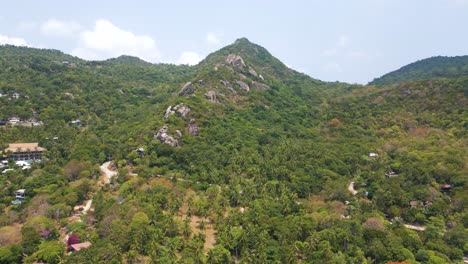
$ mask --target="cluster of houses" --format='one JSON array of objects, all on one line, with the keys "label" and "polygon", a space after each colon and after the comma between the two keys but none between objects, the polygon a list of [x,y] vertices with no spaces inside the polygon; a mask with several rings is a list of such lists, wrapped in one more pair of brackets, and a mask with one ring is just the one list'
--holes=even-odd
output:
[{"label": "cluster of houses", "polygon": [[[30,169],[33,162],[39,162],[42,160],[42,156],[45,149],[41,147],[39,147],[38,143],[12,143],[14,144],[9,144],[8,148],[5,149],[0,157],[1,161],[0,164],[0,168],[7,168],[2,171],[2,175],[10,171],[16,170],[10,166],[8,160],[9,158],[15,162],[16,167],[20,168],[24,170]],[[15,198],[12,202],[13,205],[17,205],[22,203],[26,196],[26,189],[20,189],[15,192]]]},{"label": "cluster of houses", "polygon": [[43,122],[34,118],[30,118],[26,120],[22,120],[20,117],[16,116],[11,116],[7,119],[1,119],[0,122],[0,126],[4,126],[8,124],[12,125],[13,126],[19,125],[23,126],[32,127],[39,126],[43,126],[44,124]]},{"label": "cluster of houses", "polygon": [[[426,208],[430,207],[433,203],[432,201],[423,201],[425,202],[417,201],[410,201],[410,207],[413,208],[417,208],[419,207]],[[440,191],[444,193],[447,193],[451,191],[453,187],[451,184],[441,184],[440,187]],[[399,174],[391,170],[387,172],[386,171],[385,175],[388,179],[389,178],[399,177]],[[378,158],[380,154],[371,152],[368,155],[369,158]]]},{"label": "cluster of houses", "polygon": [[9,168],[8,159],[12,159],[15,163],[16,166],[24,170],[30,169],[33,162],[39,162],[42,160],[42,156],[45,149],[41,147],[39,147],[38,143],[12,143],[14,144],[9,144],[8,148],[4,150],[2,155],[0,155],[1,162],[0,164],[0,168],[7,168],[2,171],[2,174],[5,174],[6,172],[14,170],[13,168]]}]

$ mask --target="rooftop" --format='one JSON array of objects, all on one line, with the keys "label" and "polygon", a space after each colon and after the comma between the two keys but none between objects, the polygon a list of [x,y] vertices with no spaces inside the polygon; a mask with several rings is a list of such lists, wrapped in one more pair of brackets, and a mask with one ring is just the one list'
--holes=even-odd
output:
[{"label": "rooftop", "polygon": [[38,146],[38,143],[12,143],[14,144],[9,144],[9,146],[6,150],[5,148],[5,152],[15,152],[13,153],[20,152],[26,152],[34,150],[35,151],[44,151],[45,149],[41,147]]},{"label": "rooftop", "polygon": [[80,251],[82,249],[87,248],[91,246],[91,244],[88,240],[87,242],[80,243],[71,245],[72,249],[76,251]]}]

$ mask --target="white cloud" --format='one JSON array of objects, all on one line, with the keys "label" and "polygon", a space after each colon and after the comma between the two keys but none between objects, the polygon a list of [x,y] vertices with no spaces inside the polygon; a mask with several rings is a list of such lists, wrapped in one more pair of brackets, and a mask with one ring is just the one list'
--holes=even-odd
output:
[{"label": "white cloud", "polygon": [[52,18],[52,19],[47,20],[46,22],[41,25],[41,33],[42,33],[49,36],[72,36],[82,29],[81,25],[75,22],[71,21],[72,22],[66,21],[60,21]]},{"label": "white cloud", "polygon": [[206,40],[209,44],[216,45],[220,45],[221,43],[220,39],[216,36],[217,35],[211,32],[209,32],[208,34],[207,32]]},{"label": "white cloud", "polygon": [[194,65],[198,64],[202,59],[199,54],[196,54],[198,53],[187,51],[189,52],[183,52],[180,56],[177,62],[177,64],[181,64]]},{"label": "white cloud", "polygon": [[6,44],[18,46],[28,46],[28,45],[25,39],[21,38],[14,37],[10,37],[5,35],[1,35],[0,33],[0,45],[4,45]]},{"label": "white cloud", "polygon": [[136,35],[132,32],[126,31],[114,25],[109,21],[102,19],[96,21],[94,29],[91,31],[85,31],[80,34],[78,47],[73,50],[71,54],[82,58],[95,60],[98,59],[104,59],[113,57],[117,57],[121,55],[127,55],[136,56],[146,61],[155,62],[159,61],[160,57],[160,53],[156,45],[155,40],[148,36],[142,35]]}]

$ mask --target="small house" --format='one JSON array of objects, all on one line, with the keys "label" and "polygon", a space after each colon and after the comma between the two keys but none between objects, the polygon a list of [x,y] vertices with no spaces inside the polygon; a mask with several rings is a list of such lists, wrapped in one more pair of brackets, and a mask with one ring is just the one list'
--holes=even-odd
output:
[{"label": "small house", "polygon": [[0,121],[0,126],[5,126],[8,122],[8,120],[3,119],[1,120]]},{"label": "small house", "polygon": [[8,148],[4,150],[4,154],[5,153],[16,161],[33,160],[40,160],[42,159],[42,155],[45,150],[44,148],[38,146],[38,143],[15,143],[13,144],[9,144]]},{"label": "small house", "polygon": [[81,125],[81,121],[78,119],[71,121],[71,124],[74,126],[80,127]]},{"label": "small house", "polygon": [[86,248],[90,247],[92,244],[88,241],[86,241],[86,242],[74,244],[70,245],[72,251],[79,251]]},{"label": "small house", "polygon": [[15,99],[19,99],[20,98],[20,94],[18,93],[13,93],[12,98]]},{"label": "small house", "polygon": [[15,195],[16,199],[21,199],[21,200],[25,198],[25,189],[20,189],[16,191]]},{"label": "small house", "polygon": [[17,190],[15,194],[15,200],[14,200],[11,202],[14,206],[15,205],[21,204],[24,199],[26,194],[25,193],[25,189],[19,189],[21,190]]},{"label": "small house", "polygon": [[13,125],[16,125],[20,123],[21,121],[21,119],[17,116],[11,116],[10,118],[9,116],[8,122]]},{"label": "small house", "polygon": [[415,208],[421,206],[421,202],[419,201],[412,200],[414,201],[410,201],[410,206],[411,208]]},{"label": "small house", "polygon": [[137,152],[139,157],[143,157],[143,156],[145,152],[145,150],[143,148],[139,148],[135,151]]},{"label": "small house", "polygon": [[444,184],[440,185],[440,190],[443,192],[448,192],[452,189],[452,185],[448,184]]},{"label": "small house", "polygon": [[397,177],[399,176],[396,172],[392,171],[390,171],[386,173],[385,176],[389,178]]},{"label": "small house", "polygon": [[368,156],[372,158],[379,157],[379,154],[371,152],[371,153],[368,154]]}]

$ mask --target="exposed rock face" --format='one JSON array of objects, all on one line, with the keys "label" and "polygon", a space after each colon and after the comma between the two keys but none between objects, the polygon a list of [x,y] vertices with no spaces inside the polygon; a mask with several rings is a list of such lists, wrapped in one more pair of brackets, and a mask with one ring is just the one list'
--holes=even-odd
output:
[{"label": "exposed rock face", "polygon": [[258,74],[257,73],[253,68],[249,67],[249,73],[254,76],[257,77],[258,77]]},{"label": "exposed rock face", "polygon": [[190,111],[191,111],[190,108],[183,104],[180,104],[176,106],[175,105],[174,109],[179,117],[181,118],[185,118]]},{"label": "exposed rock face", "polygon": [[[168,128],[167,126],[163,126],[157,133],[155,136],[161,142],[169,145],[173,147],[176,147],[180,145],[179,141],[175,139],[175,138],[168,134]],[[179,132],[180,134],[180,131]]]},{"label": "exposed rock face", "polygon": [[169,106],[166,111],[164,116],[164,120],[165,119],[169,118],[169,116],[175,113],[172,109],[172,106]]},{"label": "exposed rock face", "polygon": [[236,92],[232,86],[229,81],[221,80],[220,81],[228,90],[234,94],[236,94]]},{"label": "exposed rock face", "polygon": [[238,76],[242,79],[247,79],[247,77],[243,74],[242,73],[238,73]]},{"label": "exposed rock face", "polygon": [[176,129],[176,134],[180,140],[182,138],[182,134],[181,131],[177,130]]},{"label": "exposed rock face", "polygon": [[209,99],[212,102],[217,102],[216,93],[213,91],[212,90],[208,91],[208,92],[204,94],[205,98]]},{"label": "exposed rock face", "polygon": [[190,111],[191,111],[189,107],[188,107],[183,104],[180,104],[174,107],[170,106],[168,107],[164,116],[165,119],[169,118],[172,114],[177,113],[177,115],[181,118],[185,118]]},{"label": "exposed rock face", "polygon": [[262,80],[264,80],[264,78],[260,73],[259,78]]},{"label": "exposed rock face", "polygon": [[194,90],[192,88],[192,84],[191,82],[187,82],[182,88],[179,92],[178,95],[181,96],[190,94],[194,92]]},{"label": "exposed rock face", "polygon": [[190,135],[194,136],[198,136],[199,134],[199,127],[195,124],[195,120],[194,119],[190,119],[189,125],[187,126],[188,132],[189,130]]},{"label": "exposed rock face", "polygon": [[244,82],[240,81],[236,81],[236,82],[244,91],[248,92],[250,89],[250,87]]},{"label": "exposed rock face", "polygon": [[65,93],[65,96],[69,99],[74,99],[74,98],[73,94],[69,93]]},{"label": "exposed rock face", "polygon": [[265,90],[271,88],[268,85],[254,81],[252,82],[252,86],[253,86],[258,89],[261,90]]},{"label": "exposed rock face", "polygon": [[226,58],[226,62],[235,66],[241,68],[246,66],[243,60],[239,55],[235,54],[229,54]]}]

